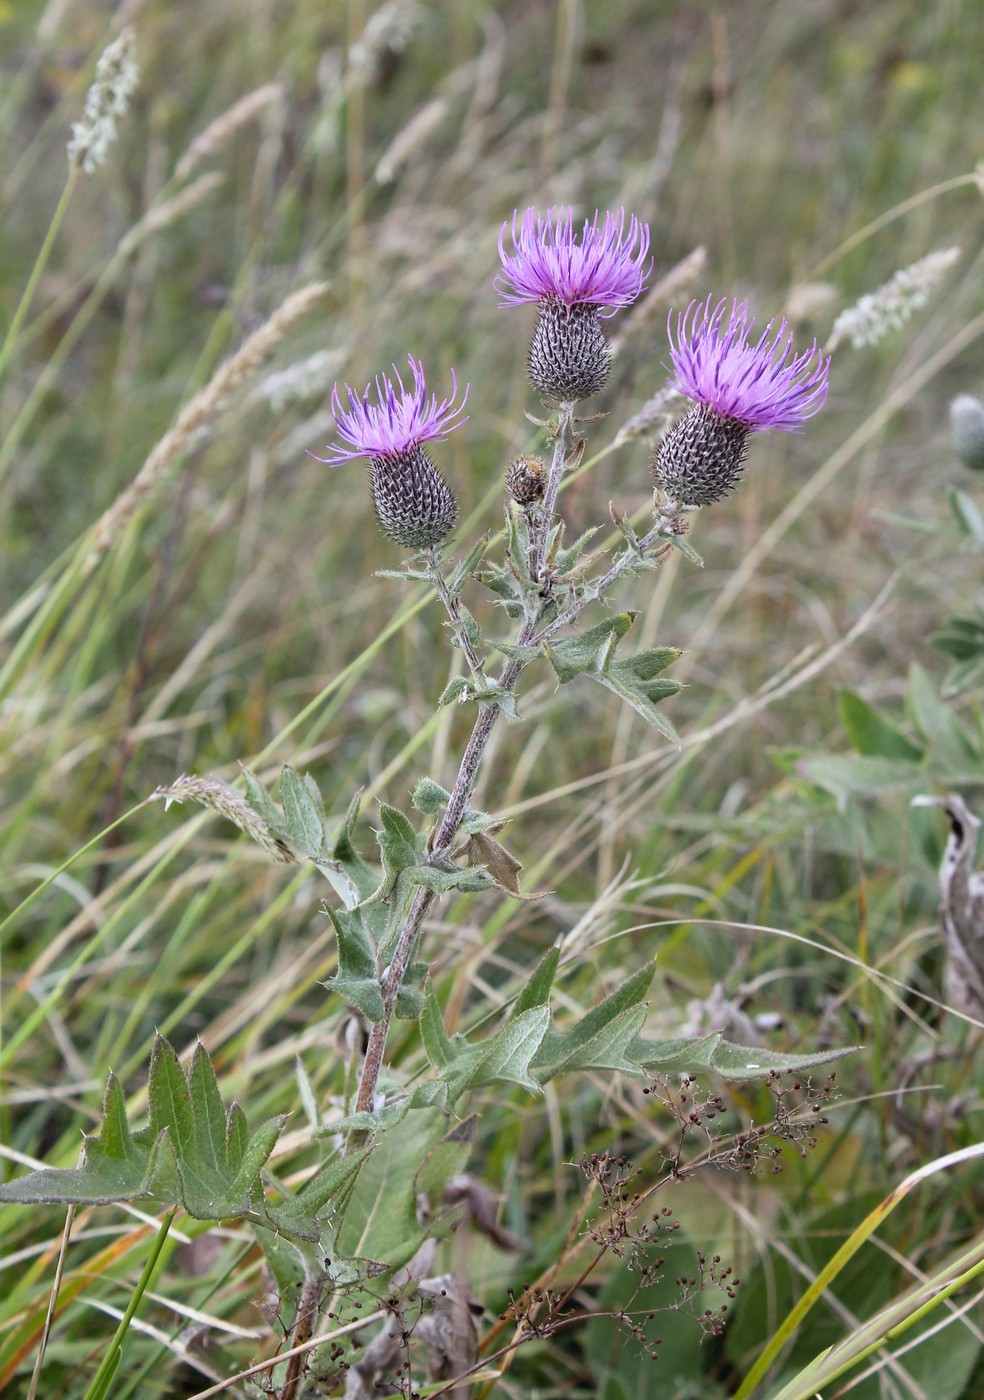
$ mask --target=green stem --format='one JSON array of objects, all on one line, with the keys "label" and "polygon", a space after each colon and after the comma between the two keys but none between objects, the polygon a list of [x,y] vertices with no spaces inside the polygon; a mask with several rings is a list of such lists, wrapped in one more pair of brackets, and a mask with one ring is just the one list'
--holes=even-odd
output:
[{"label": "green stem", "polygon": [[164,1217],[149,1257],[122,1319],[97,1371],[85,1393],[83,1400],[104,1400],[122,1359],[123,1341],[144,1294],[149,1286],[159,1260],[176,1211],[172,1210]]},{"label": "green stem", "polygon": [[69,170],[69,175],[22,295],[9,326],[0,353],[0,380],[2,378],[18,335],[68,208],[81,168],[78,164],[73,163]]}]

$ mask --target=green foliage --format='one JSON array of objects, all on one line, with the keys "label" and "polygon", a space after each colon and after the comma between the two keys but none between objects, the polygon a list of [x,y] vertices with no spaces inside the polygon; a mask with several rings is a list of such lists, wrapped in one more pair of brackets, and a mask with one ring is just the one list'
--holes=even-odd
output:
[{"label": "green foliage", "polygon": [[318,1244],[323,1240],[325,1215],[332,1203],[350,1185],[369,1156],[367,1149],[327,1164],[310,1177],[296,1194],[282,1193],[282,1200],[268,1200],[261,1174],[287,1122],[286,1115],[270,1120],[250,1134],[243,1111],[236,1102],[224,1106],[209,1055],[199,1042],[186,1075],[169,1043],[159,1035],[155,1042],[148,1079],[149,1124],[133,1133],[128,1122],[122,1088],[115,1075],[110,1075],[103,1104],[103,1123],[98,1137],[86,1137],[83,1164],[74,1170],[45,1168],[0,1186],[0,1202],[27,1204],[51,1203],[101,1205],[147,1198],[158,1204],[180,1206],[194,1219],[214,1222],[244,1218],[262,1230],[272,1230],[294,1245]]},{"label": "green foliage", "polygon": [[633,622],[634,614],[622,613],[610,618],[572,637],[544,645],[544,651],[562,685],[580,675],[587,675],[620,696],[645,720],[674,742],[679,744],[679,737],[673,725],[655,708],[661,701],[681,689],[679,682],[656,677],[681,656],[679,650],[670,646],[650,649],[625,660],[615,660],[615,649]]}]

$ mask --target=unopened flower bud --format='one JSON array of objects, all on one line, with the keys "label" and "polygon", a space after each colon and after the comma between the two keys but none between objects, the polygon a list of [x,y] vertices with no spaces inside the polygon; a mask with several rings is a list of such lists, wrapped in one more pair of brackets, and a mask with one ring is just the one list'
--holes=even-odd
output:
[{"label": "unopened flower bud", "polygon": [[589,303],[568,306],[553,297],[541,302],[539,318],[529,350],[528,363],[530,382],[544,395],[563,402],[575,402],[598,392],[606,382],[610,365],[610,350],[598,318],[598,307]]},{"label": "unopened flower bud", "polygon": [[654,480],[670,499],[684,505],[705,506],[720,500],[734,489],[740,477],[747,450],[748,428],[736,419],[728,418],[699,405],[676,423],[659,444],[652,466]]},{"label": "unopened flower bud", "polygon": [[525,507],[538,503],[543,497],[545,489],[547,473],[546,463],[541,457],[534,455],[523,455],[512,463],[507,471],[506,486],[509,493],[518,504]]},{"label": "unopened flower bud", "polygon": [[370,488],[377,517],[382,530],[398,544],[415,549],[437,544],[451,532],[457,518],[457,505],[454,495],[444,478],[419,446],[410,446],[402,454],[373,457],[370,461]]},{"label": "unopened flower bud", "polygon": [[984,471],[984,403],[971,395],[961,394],[953,400],[950,407],[951,438],[954,450],[966,467],[976,471]]}]

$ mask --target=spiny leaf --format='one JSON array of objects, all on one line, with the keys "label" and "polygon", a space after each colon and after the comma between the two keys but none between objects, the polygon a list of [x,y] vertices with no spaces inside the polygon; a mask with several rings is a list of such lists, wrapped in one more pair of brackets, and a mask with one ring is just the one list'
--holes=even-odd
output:
[{"label": "spiny leaf", "polygon": [[572,545],[557,550],[555,558],[555,566],[558,573],[563,574],[568,572],[580,557],[586,545],[599,531],[599,527],[591,527],[580,536]]},{"label": "spiny leaf", "polygon": [[695,1072],[711,1072],[726,1080],[737,1082],[766,1078],[772,1072],[787,1072],[798,1073],[825,1065],[854,1052],[857,1047],[801,1054],[794,1054],[756,1047],[738,1046],[724,1040],[718,1032],[706,1036],[668,1039],[657,1041],[639,1036],[630,1048],[631,1057],[643,1068],[650,1071]]},{"label": "spiny leaf", "polygon": [[84,1165],[75,1169],[43,1169],[0,1188],[0,1200],[14,1202],[71,1202],[91,1205],[130,1200],[149,1193],[159,1201],[182,1206],[194,1219],[215,1220],[239,1217],[262,1205],[263,1193],[259,1175],[287,1119],[267,1122],[248,1140],[244,1115],[234,1104],[225,1112],[205,1048],[197,1048],[186,1079],[173,1049],[163,1037],[156,1038],[149,1075],[150,1126],[131,1134],[120,1087],[111,1074],[104,1099],[105,1118],[99,1137],[87,1139]]},{"label": "spiny leaf", "polygon": [[609,661],[599,673],[592,673],[592,678],[627,701],[637,713],[672,742],[679,745],[680,739],[674,726],[656,707],[660,701],[677,692],[681,687],[679,682],[656,678],[659,672],[681,655],[676,648],[665,647],[643,652],[624,661]]},{"label": "spiny leaf", "polygon": [[632,625],[635,613],[624,612],[608,618],[578,634],[552,643],[544,643],[543,649],[561,684],[567,683],[577,676],[595,669],[600,655],[605,649],[622,638]]},{"label": "spiny leaf", "polygon": [[[608,1067],[636,1073],[639,1067],[627,1060],[624,1047],[638,1031],[642,1018],[627,1032],[630,1021],[621,1019],[643,999],[654,976],[655,965],[651,963],[626,980],[608,997],[589,1011],[571,1026],[548,1032],[531,1067],[531,1072],[541,1083],[568,1068],[592,1066],[599,1067],[597,1057],[604,1052],[613,1062]],[[615,1022],[619,1022],[607,1038],[603,1033]]]}]

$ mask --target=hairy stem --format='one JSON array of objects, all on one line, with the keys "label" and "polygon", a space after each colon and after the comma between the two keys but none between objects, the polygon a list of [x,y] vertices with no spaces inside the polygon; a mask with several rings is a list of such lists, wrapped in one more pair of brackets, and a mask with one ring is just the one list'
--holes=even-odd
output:
[{"label": "hairy stem", "polygon": [[555,506],[560,484],[565,468],[574,419],[574,403],[565,403],[560,405],[554,450],[540,509],[540,527],[531,548],[530,575],[536,582],[543,579],[548,545]]},{"label": "hairy stem", "polygon": [[451,593],[440,566],[436,547],[432,546],[427,552],[429,556],[431,580],[447,611],[455,637],[465,657],[474,680],[485,684],[484,663],[478,655],[468,633],[462,616],[458,597]]},{"label": "hairy stem", "polygon": [[[382,976],[383,1017],[371,1027],[354,1111],[362,1113],[371,1109],[382,1066],[387,1037],[400,989],[412,959],[423,920],[436,895],[420,886],[412,899],[389,965]],[[612,583],[661,538],[676,532],[678,510],[671,505],[660,512],[656,522],[643,538],[627,546],[607,571],[546,626],[542,626],[543,608],[529,610],[518,631],[516,646],[538,645],[573,620]],[[500,713],[498,704],[482,704],[464,751],[446,809],[430,841],[431,855],[442,856],[450,850],[468,807],[486,749]],[[572,403],[560,406],[556,441],[538,526],[530,548],[530,577],[546,583],[546,559],[555,503],[571,442],[574,416]],[[432,572],[435,586],[444,603],[473,673],[481,676],[481,662],[463,631],[460,614],[434,558]],[[495,685],[512,693],[528,662],[513,657],[506,662]],[[362,1139],[353,1133],[349,1145],[351,1151]]]}]

